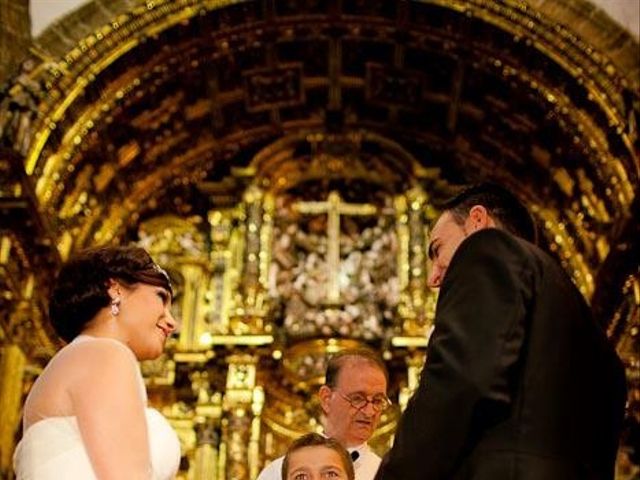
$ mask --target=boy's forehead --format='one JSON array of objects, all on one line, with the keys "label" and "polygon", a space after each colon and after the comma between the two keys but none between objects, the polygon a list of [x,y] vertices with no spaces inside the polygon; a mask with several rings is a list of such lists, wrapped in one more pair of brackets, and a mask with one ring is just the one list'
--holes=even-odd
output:
[{"label": "boy's forehead", "polygon": [[290,454],[290,464],[296,467],[298,462],[308,463],[312,459],[314,463],[323,463],[330,459],[332,464],[341,465],[342,461],[340,455],[333,449],[325,445],[312,445],[299,448]]}]

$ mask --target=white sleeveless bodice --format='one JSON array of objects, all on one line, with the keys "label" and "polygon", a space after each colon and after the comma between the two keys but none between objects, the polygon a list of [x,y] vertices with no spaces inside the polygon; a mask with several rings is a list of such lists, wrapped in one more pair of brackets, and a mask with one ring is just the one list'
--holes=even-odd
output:
[{"label": "white sleeveless bodice", "polygon": [[[17,480],[91,480],[96,479],[88,454],[85,448],[75,416],[49,416],[41,419],[27,428],[14,453],[13,462]],[[154,480],[168,480],[174,478],[179,467],[180,457],[180,446],[177,435],[163,415],[155,409],[146,408],[145,412]],[[140,392],[146,402],[146,390],[137,364]],[[91,341],[91,337],[79,336],[72,343]]]},{"label": "white sleeveless bodice", "polygon": [[[75,417],[49,417],[34,424],[26,431],[16,449],[14,456],[14,466],[17,480],[58,480],[62,478],[66,480],[87,480],[96,479],[89,458],[82,441]],[[165,418],[156,409],[146,408],[146,416],[154,480],[168,480],[174,478],[179,466],[180,454],[180,446],[175,433]]]}]

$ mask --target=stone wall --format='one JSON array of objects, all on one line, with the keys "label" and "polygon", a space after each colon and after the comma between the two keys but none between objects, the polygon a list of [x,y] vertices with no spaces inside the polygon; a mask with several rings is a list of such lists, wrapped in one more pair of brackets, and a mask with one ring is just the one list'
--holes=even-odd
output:
[{"label": "stone wall", "polygon": [[26,55],[28,48],[31,43],[29,8],[29,0],[0,0],[0,84],[6,82],[11,75],[16,71],[19,64]]}]

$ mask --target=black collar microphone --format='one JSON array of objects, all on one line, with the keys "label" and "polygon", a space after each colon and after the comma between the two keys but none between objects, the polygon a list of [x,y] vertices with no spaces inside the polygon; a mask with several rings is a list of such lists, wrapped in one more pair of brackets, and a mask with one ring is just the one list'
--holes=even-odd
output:
[{"label": "black collar microphone", "polygon": [[350,456],[352,460],[352,462],[354,462],[360,457],[360,453],[356,450],[355,450],[350,453]]}]

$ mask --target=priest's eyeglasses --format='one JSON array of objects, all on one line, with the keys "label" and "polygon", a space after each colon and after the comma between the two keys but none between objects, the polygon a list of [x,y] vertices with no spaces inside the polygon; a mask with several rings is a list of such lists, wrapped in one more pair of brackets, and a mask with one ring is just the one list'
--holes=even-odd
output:
[{"label": "priest's eyeglasses", "polygon": [[337,392],[340,396],[354,408],[360,411],[366,407],[370,402],[375,412],[382,412],[391,406],[391,401],[384,395],[376,395],[369,399],[366,395],[359,393],[354,393],[349,395],[345,395],[341,392]]}]

